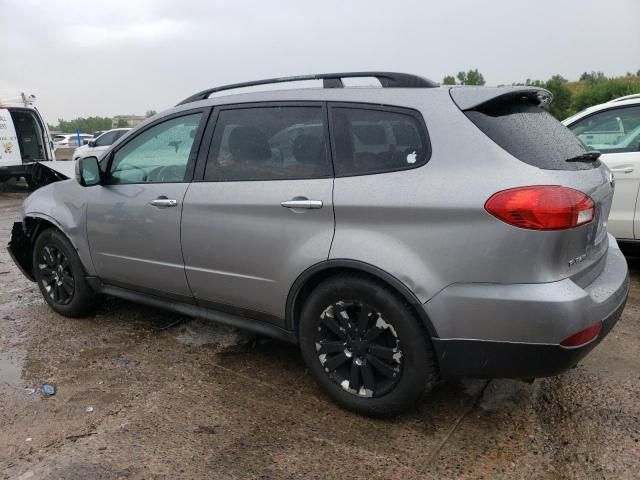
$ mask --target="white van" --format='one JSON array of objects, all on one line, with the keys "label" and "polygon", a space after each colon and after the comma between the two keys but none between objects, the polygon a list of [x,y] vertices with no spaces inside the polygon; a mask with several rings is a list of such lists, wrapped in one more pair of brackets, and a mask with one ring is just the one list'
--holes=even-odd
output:
[{"label": "white van", "polygon": [[33,104],[35,97],[22,95],[17,99],[6,99],[0,98],[0,183],[12,178],[24,177],[27,182],[31,183],[31,163],[44,161],[55,161],[55,155],[52,141],[46,123],[37,109]]}]

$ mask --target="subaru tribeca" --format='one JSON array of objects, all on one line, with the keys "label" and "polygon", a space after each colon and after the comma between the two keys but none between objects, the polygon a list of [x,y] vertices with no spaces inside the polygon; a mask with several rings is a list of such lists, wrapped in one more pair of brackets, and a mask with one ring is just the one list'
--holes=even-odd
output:
[{"label": "subaru tribeca", "polygon": [[[298,344],[313,379],[340,405],[365,415],[391,416],[410,408],[437,379],[463,376],[525,378],[554,375],[575,365],[608,333],[620,316],[628,294],[627,263],[606,226],[615,183],[609,169],[570,132],[544,110],[551,94],[535,87],[442,87],[415,75],[381,72],[360,72],[283,78],[217,87],[199,93],[139,126],[111,146],[100,160],[91,156],[76,162],[76,178],[50,183],[24,200],[24,220],[14,226],[9,249],[23,272],[38,285],[50,308],[65,316],[84,316],[96,305],[99,295],[110,295],[246,329]],[[291,89],[216,96],[211,94],[240,87],[312,79],[323,81],[323,88]],[[382,87],[343,88],[344,77],[376,77]]]}]

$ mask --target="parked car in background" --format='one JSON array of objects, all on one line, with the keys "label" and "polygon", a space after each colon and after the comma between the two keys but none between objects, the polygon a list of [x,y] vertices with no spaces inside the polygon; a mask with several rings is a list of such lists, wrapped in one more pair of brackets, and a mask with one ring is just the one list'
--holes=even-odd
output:
[{"label": "parked car in background", "polygon": [[92,134],[80,134],[80,145],[78,142],[78,135],[74,133],[75,134],[59,134],[53,137],[54,146],[56,149],[61,148],[74,148],[87,143],[94,138]]},{"label": "parked car in background", "polygon": [[130,128],[118,128],[110,130],[103,133],[98,137],[91,140],[85,145],[80,146],[74,151],[72,157],[74,161],[80,158],[91,156],[98,156],[117,140],[132,129]]},{"label": "parked car in background", "polygon": [[37,108],[33,104],[36,98],[23,96],[12,101],[0,100],[0,182],[13,178],[23,177],[30,182],[29,164],[33,162],[50,161],[55,160],[54,146],[46,123]]},{"label": "parked car in background", "polygon": [[[463,376],[525,378],[554,375],[573,366],[604,338],[619,318],[627,300],[629,281],[626,261],[606,227],[614,189],[610,171],[573,134],[539,106],[548,104],[550,92],[536,87],[442,87],[422,77],[400,73],[368,72],[282,78],[207,89],[147,121],[111,145],[99,160],[94,155],[76,162],[76,178],[45,185],[25,200],[23,221],[14,226],[9,250],[22,271],[37,284],[49,307],[65,316],[82,316],[95,307],[98,295],[107,294],[251,330],[298,344],[312,377],[340,405],[365,415],[390,416],[411,408],[437,379]],[[324,87],[208,97],[217,91],[306,79],[323,79]],[[343,77],[378,77],[382,88],[344,88]]]},{"label": "parked car in background", "polygon": [[602,153],[600,160],[609,166],[615,177],[616,187],[608,223],[608,230],[620,240],[634,242],[640,240],[640,212],[637,200],[640,187],[640,94],[622,97],[600,105],[592,106],[562,122],[587,146]]}]

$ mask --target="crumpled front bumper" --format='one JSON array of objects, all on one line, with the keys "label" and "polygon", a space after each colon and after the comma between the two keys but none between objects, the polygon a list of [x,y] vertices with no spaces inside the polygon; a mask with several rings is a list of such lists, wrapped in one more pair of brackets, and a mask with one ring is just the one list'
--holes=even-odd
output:
[{"label": "crumpled front bumper", "polygon": [[12,259],[24,275],[31,281],[35,281],[32,271],[32,247],[31,240],[25,231],[22,222],[15,222],[12,228],[11,237],[7,248]]}]

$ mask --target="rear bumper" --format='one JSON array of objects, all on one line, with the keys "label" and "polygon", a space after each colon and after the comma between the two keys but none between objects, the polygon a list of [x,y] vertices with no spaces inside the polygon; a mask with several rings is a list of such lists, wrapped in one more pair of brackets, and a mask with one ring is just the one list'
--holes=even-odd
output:
[{"label": "rear bumper", "polygon": [[[572,367],[605,337],[621,316],[629,292],[628,265],[612,236],[602,272],[587,286],[581,287],[570,279],[544,284],[499,285],[491,284],[458,284],[448,287],[426,304],[425,309],[439,335],[433,341],[443,377],[467,376],[493,378],[528,378],[554,375]],[[598,336],[588,344],[577,348],[566,348],[560,345],[564,339],[600,321],[603,326]]]}]

